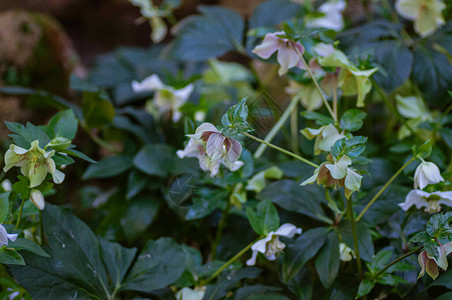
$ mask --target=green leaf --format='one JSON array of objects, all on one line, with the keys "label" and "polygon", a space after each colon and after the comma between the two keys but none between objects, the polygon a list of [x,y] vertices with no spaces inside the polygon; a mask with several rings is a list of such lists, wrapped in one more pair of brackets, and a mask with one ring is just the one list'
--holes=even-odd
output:
[{"label": "green leaf", "polygon": [[342,129],[347,130],[350,132],[353,132],[358,130],[362,127],[363,123],[363,121],[367,115],[367,113],[361,110],[357,109],[350,109],[343,114],[340,121],[340,125]]},{"label": "green leaf", "polygon": [[77,150],[73,149],[65,149],[60,151],[60,152],[66,153],[73,156],[80,158],[91,163],[97,163],[97,162],[86,155]]},{"label": "green leaf", "polygon": [[323,125],[334,124],[334,120],[331,118],[319,113],[311,111],[304,111],[302,112],[301,113],[301,117],[302,116],[306,119],[311,120],[315,120],[317,124],[323,126]]},{"label": "green leaf", "polygon": [[445,128],[441,128],[440,131],[442,137],[447,146],[452,150],[452,130],[451,128],[443,127]]},{"label": "green leaf", "polygon": [[176,281],[182,274],[185,268],[185,255],[181,247],[175,241],[170,238],[161,238],[156,241],[149,241],[139,255],[133,267],[127,276],[121,290],[132,290],[145,292],[149,292],[153,290],[160,289]]},{"label": "green leaf", "polygon": [[0,264],[17,265],[25,265],[25,263],[23,257],[16,251],[12,249],[6,248],[5,247],[0,250]]},{"label": "green leaf", "polygon": [[304,232],[301,236],[297,238],[293,244],[288,245],[284,252],[285,252],[284,259],[282,266],[282,274],[284,282],[289,282],[295,277],[305,264],[309,260],[317,254],[317,253],[324,244],[330,228],[324,227],[318,227]]},{"label": "green leaf", "polygon": [[115,111],[113,106],[108,97],[104,92],[83,92],[83,98],[82,105],[83,117],[85,124],[90,128],[101,128],[113,122],[113,119],[115,115]]},{"label": "green leaf", "polygon": [[0,224],[2,224],[6,217],[9,210],[9,198],[10,192],[3,192],[5,193],[0,193]]},{"label": "green leaf", "polygon": [[22,175],[19,175],[18,177],[19,181],[15,182],[12,186],[12,190],[17,194],[18,194],[21,199],[28,199],[30,194],[30,190],[29,186],[30,184],[28,178]]},{"label": "green leaf", "polygon": [[83,180],[91,179],[96,178],[108,178],[116,176],[121,174],[128,170],[132,167],[132,162],[133,158],[130,156],[116,155],[118,156],[110,156],[103,159],[96,164],[92,164],[87,168],[82,177]]},{"label": "green leaf", "polygon": [[175,156],[175,150],[171,146],[164,144],[151,144],[143,147],[137,154],[133,160],[134,166],[146,174],[164,177],[171,173],[175,168],[177,164],[182,164],[184,161]]},{"label": "green leaf", "polygon": [[10,241],[8,244],[8,248],[12,248],[16,250],[24,250],[29,251],[40,256],[46,257],[50,257],[49,256],[39,245],[32,241],[27,239],[21,238],[17,238],[16,241]]},{"label": "green leaf", "polygon": [[275,206],[269,201],[261,201],[257,206],[257,211],[254,211],[251,207],[247,207],[246,214],[251,225],[255,232],[259,235],[266,235],[272,231],[276,231],[279,226],[279,216]]},{"label": "green leaf", "polygon": [[[137,250],[136,248],[129,249],[123,247],[117,243],[110,242],[100,237],[99,238],[102,258],[107,270],[111,277],[111,282],[114,284],[123,282],[125,276],[135,257]],[[112,287],[115,288],[115,286]]]},{"label": "green leaf", "polygon": [[13,140],[16,145],[23,148],[28,149],[30,148],[33,141],[38,140],[39,142],[39,147],[44,148],[50,141],[50,139],[45,132],[29,122],[26,123],[26,126],[23,126],[22,124],[10,122],[5,122],[7,128],[15,134],[9,135]]},{"label": "green leaf", "polygon": [[[358,245],[361,258],[366,261],[372,261],[374,254],[374,247],[371,235],[369,230],[367,226],[361,222],[356,224],[356,229],[358,240]],[[350,222],[341,222],[338,228],[341,235],[344,243],[354,251],[355,247],[354,248],[353,235],[352,230]]]},{"label": "green leaf", "polygon": [[217,300],[224,299],[228,292],[242,280],[248,278],[252,279],[257,277],[261,274],[261,270],[257,268],[253,267],[247,267],[240,270],[234,270],[227,272],[223,272],[219,277],[219,279],[216,284],[207,286],[207,288],[203,300]]},{"label": "green leaf", "polygon": [[296,181],[290,180],[280,180],[270,184],[260,193],[256,196],[260,200],[269,200],[281,207],[290,212],[296,212],[327,223],[332,223],[325,214],[320,204],[324,201],[324,193],[321,188],[315,185],[303,186],[302,188]]},{"label": "green leaf", "polygon": [[[194,15],[186,19],[183,26],[177,31],[177,36],[172,45],[172,56],[182,60],[197,61],[204,61],[210,58],[218,57],[229,51],[235,50],[243,52],[244,50],[242,45],[244,29],[244,20],[237,14],[229,9],[216,6],[199,6],[199,10],[203,15]],[[211,40],[214,35],[216,40]]]},{"label": "green leaf", "polygon": [[134,168],[129,174],[128,178],[127,185],[126,199],[129,200],[135,196],[143,190],[146,186],[148,182],[148,176],[144,174]]},{"label": "green leaf", "polygon": [[58,113],[48,122],[47,126],[52,129],[53,135],[51,138],[62,137],[72,140],[74,139],[77,131],[78,126],[78,122],[72,110],[68,110],[62,111]]},{"label": "green leaf", "polygon": [[121,226],[128,241],[131,242],[135,241],[136,239],[145,234],[145,230],[149,227],[156,217],[160,207],[160,203],[158,200],[150,198],[149,196],[139,196],[138,198],[132,199],[128,205],[126,210],[120,221]]},{"label": "green leaf", "polygon": [[327,236],[326,241],[324,245],[317,256],[315,260],[315,267],[319,276],[320,280],[325,288],[329,288],[336,278],[339,270],[340,261],[339,248],[339,241],[336,232],[329,232]]},{"label": "green leaf", "polygon": [[364,279],[360,284],[358,290],[358,294],[357,292],[356,298],[360,298],[370,293],[374,287],[376,283],[375,281],[370,281],[366,279]]},{"label": "green leaf", "polygon": [[425,159],[429,157],[431,153],[432,149],[432,144],[430,139],[420,146],[416,148],[415,144],[412,148],[414,157],[419,158]]},{"label": "green leaf", "polygon": [[331,153],[337,160],[344,155],[346,155],[353,159],[357,157],[364,152],[365,148],[365,144],[367,141],[367,137],[360,136],[356,136],[349,139],[343,138],[335,142],[331,149]]},{"label": "green leaf", "polygon": [[386,264],[388,264],[392,255],[392,251],[379,251],[375,256],[372,261],[370,265],[369,264],[369,269],[373,270],[374,271],[378,271],[378,270],[383,268]]}]

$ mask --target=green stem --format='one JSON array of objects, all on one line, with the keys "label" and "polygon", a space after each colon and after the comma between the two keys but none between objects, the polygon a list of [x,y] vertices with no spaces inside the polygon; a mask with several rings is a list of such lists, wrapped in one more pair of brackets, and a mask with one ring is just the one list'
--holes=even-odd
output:
[{"label": "green stem", "polygon": [[292,110],[290,123],[291,131],[292,149],[294,153],[298,155],[300,154],[299,150],[298,137],[298,111],[296,108]]},{"label": "green stem", "polygon": [[423,249],[423,246],[421,246],[405,254],[391,262],[384,267],[375,274],[375,278],[376,278],[383,273],[389,268],[393,265],[411,255],[414,254]]},{"label": "green stem", "polygon": [[[264,139],[265,142],[270,143],[290,116],[292,112],[297,106],[298,100],[299,102],[299,97],[295,96],[291,101],[287,108],[284,112],[283,114]],[[265,143],[262,143],[255,152],[254,157],[256,159],[260,158],[264,152],[267,146]]]},{"label": "green stem", "polygon": [[362,269],[360,256],[359,252],[358,237],[357,238],[355,219],[353,208],[352,200],[351,195],[347,200],[347,209],[350,219],[350,221],[352,229],[354,246],[355,250],[356,262],[359,276],[362,281],[363,278]]},{"label": "green stem", "polygon": [[[210,281],[216,278],[222,271],[239,258],[248,251],[257,240],[255,240],[244,248],[234,256],[230,259],[224,264],[213,274],[205,281],[200,285],[204,286],[207,285]],[[261,236],[258,240],[262,238]]]},{"label": "green stem", "polygon": [[222,233],[228,217],[231,206],[231,201],[228,200],[227,205],[225,209],[222,213],[222,216],[217,229],[216,236],[215,240],[212,246],[212,260],[215,260],[216,256],[216,249],[218,245],[221,238]]},{"label": "green stem", "polygon": [[22,199],[22,201],[20,207],[18,218],[16,224],[15,229],[18,229],[21,221],[23,210],[24,205],[25,201],[25,199]]},{"label": "green stem", "polygon": [[312,72],[312,71],[300,52],[295,46],[294,48],[296,52],[306,69],[313,81],[316,88],[318,92],[321,97],[324,104],[328,110],[331,116],[334,120],[336,122],[338,121],[336,116],[330,106],[323,93],[317,80]]},{"label": "green stem", "polygon": [[248,137],[261,143],[265,144],[270,147],[279,151],[295,158],[299,160],[316,168],[320,167],[316,164],[306,159],[291,152],[272,144],[265,141],[247,133],[248,132],[242,132],[242,134]]},{"label": "green stem", "polygon": [[416,133],[412,128],[400,114],[391,102],[384,91],[382,89],[376,82],[373,78],[370,78],[372,84],[379,95],[385,103],[389,109],[410,132],[412,135],[416,135]]},{"label": "green stem", "polygon": [[361,212],[359,215],[356,220],[358,222],[362,218],[364,214],[369,208],[379,197],[388,187],[397,177],[411,162],[415,160],[415,159],[413,156],[409,161],[402,166],[389,180],[380,190],[370,201],[366,206]]}]

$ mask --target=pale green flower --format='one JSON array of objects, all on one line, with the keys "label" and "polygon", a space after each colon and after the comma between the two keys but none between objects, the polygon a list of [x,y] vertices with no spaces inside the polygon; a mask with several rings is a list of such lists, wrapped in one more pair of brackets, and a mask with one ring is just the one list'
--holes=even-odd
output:
[{"label": "pale green flower", "polygon": [[346,262],[351,261],[355,256],[353,250],[343,243],[340,243],[339,247],[340,255],[340,260]]},{"label": "pale green flower", "polygon": [[341,139],[345,137],[344,132],[339,132],[337,128],[333,124],[329,124],[321,127],[318,129],[306,128],[300,131],[304,136],[310,140],[316,137],[314,148],[314,154],[317,155],[324,151],[329,152],[336,141]]},{"label": "pale green flower", "polygon": [[447,255],[449,255],[452,251],[452,242],[447,243],[437,247],[438,257],[435,257],[428,254],[426,250],[422,251],[419,255],[418,260],[421,267],[421,271],[418,276],[419,278],[425,275],[425,271],[434,281],[439,275],[439,267],[445,271],[448,267]]},{"label": "pale green flower", "polygon": [[267,169],[263,171],[257,173],[250,179],[248,181],[246,188],[246,190],[255,191],[256,193],[260,193],[266,186],[266,179],[280,179],[284,176],[282,170],[275,166],[272,167]]},{"label": "pale green flower", "polygon": [[157,6],[153,4],[152,0],[128,0],[134,5],[140,7],[140,12],[143,16],[145,18],[149,20],[150,25],[152,29],[151,35],[151,39],[154,43],[158,43],[162,41],[167,35],[168,29],[165,23],[161,17],[165,12],[160,11]]},{"label": "pale green flower", "polygon": [[415,30],[420,36],[424,37],[430,35],[440,27],[445,24],[445,21],[442,12],[446,7],[443,1],[439,0],[398,0],[395,5],[397,12],[403,17],[409,20],[414,21],[414,26]]},{"label": "pale green flower", "polygon": [[45,206],[45,201],[42,193],[41,192],[41,191],[34,189],[32,189],[30,193],[30,201],[32,201],[35,206],[40,210],[44,210]]},{"label": "pale green flower", "polygon": [[47,152],[39,147],[39,141],[36,140],[31,143],[31,148],[27,150],[23,148],[19,147],[14,144],[10,145],[10,149],[6,152],[4,160],[6,165],[3,169],[5,173],[13,167],[21,167],[21,173],[29,179],[31,188],[38,186],[45,180],[47,173],[51,173],[53,180],[56,184],[60,184],[65,179],[65,174],[56,169],[55,162],[51,157],[55,154],[54,150]]},{"label": "pale green flower", "polygon": [[[421,98],[417,96],[411,96],[403,97],[399,95],[396,95],[397,108],[400,114],[404,117],[408,119],[407,123],[413,130],[417,130],[419,126],[422,122],[429,121],[434,121],[431,113],[426,106]],[[402,139],[411,135],[411,133],[405,125],[402,125],[399,130],[398,135],[399,139]]]},{"label": "pale green flower", "polygon": [[341,68],[339,75],[338,84],[345,96],[350,96],[357,95],[357,107],[363,107],[365,96],[370,92],[372,85],[369,78],[378,70],[378,68],[374,68],[366,70],[361,70],[350,62],[344,53],[336,49],[335,51],[326,56],[319,58],[319,65],[326,67],[336,67]]}]

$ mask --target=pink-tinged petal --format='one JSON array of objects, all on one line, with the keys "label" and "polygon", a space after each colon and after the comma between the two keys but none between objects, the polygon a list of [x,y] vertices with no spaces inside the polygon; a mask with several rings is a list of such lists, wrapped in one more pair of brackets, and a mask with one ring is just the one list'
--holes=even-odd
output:
[{"label": "pink-tinged petal", "polygon": [[448,242],[448,243],[442,245],[442,247],[446,256],[450,254],[451,252],[452,254],[452,242]]},{"label": "pink-tinged petal", "polygon": [[225,136],[219,133],[212,133],[208,139],[206,147],[206,152],[209,157],[214,161],[215,160],[219,160],[223,155],[224,147],[223,145],[226,138]]},{"label": "pink-tinged petal", "polygon": [[439,276],[439,269],[436,263],[433,259],[428,259],[426,263],[426,268],[425,268],[428,275],[432,277],[433,281],[434,280]]},{"label": "pink-tinged petal", "polygon": [[141,82],[133,81],[132,84],[132,88],[136,93],[139,92],[143,92],[152,91],[164,88],[165,86],[160,79],[157,74],[153,74],[142,81]]},{"label": "pink-tinged petal", "polygon": [[278,52],[277,59],[281,67],[277,73],[281,76],[286,73],[289,69],[296,66],[299,61],[299,58],[297,54],[291,46],[287,44],[281,46]]},{"label": "pink-tinged petal", "polygon": [[240,157],[242,152],[242,148],[241,144],[237,141],[233,139],[229,138],[226,138],[225,142],[226,146],[226,151],[227,151],[225,159],[224,157],[224,162],[228,167],[233,165]]},{"label": "pink-tinged petal", "polygon": [[438,267],[439,267],[444,270],[447,270],[448,266],[447,255],[443,245],[438,247],[437,246],[438,254],[439,252],[438,259],[434,258],[433,258],[435,261]]},{"label": "pink-tinged petal", "polygon": [[301,234],[302,233],[302,229],[301,228],[297,228],[296,226],[292,224],[287,223],[282,225],[276,230],[275,235],[284,236],[290,238],[294,237],[296,233],[297,234]]},{"label": "pink-tinged petal", "polygon": [[201,142],[191,139],[190,139],[188,143],[184,149],[183,150],[179,150],[175,153],[181,158],[188,157],[197,157],[200,155],[201,151],[201,150],[204,146],[205,145]]},{"label": "pink-tinged petal", "polygon": [[284,34],[281,32],[277,32],[275,33],[270,33],[266,35],[262,43],[253,49],[252,52],[260,57],[264,59],[268,59],[272,54],[278,50],[282,42],[282,39],[276,36],[276,34]]},{"label": "pink-tinged petal", "polygon": [[[292,44],[294,48],[298,50],[299,54],[299,55],[303,55],[303,54],[305,50],[303,46],[302,44],[301,46],[301,44],[297,42],[297,43]],[[298,56],[298,53],[297,54]]]},{"label": "pink-tinged petal", "polygon": [[194,139],[199,140],[204,132],[209,131],[215,132],[219,132],[215,126],[213,124],[209,123],[203,123],[196,129],[195,134],[187,135],[189,137]]},{"label": "pink-tinged petal", "polygon": [[418,276],[418,279],[423,276],[425,275],[425,267],[428,260],[429,259],[425,250],[418,255],[418,261],[421,268],[421,270]]}]

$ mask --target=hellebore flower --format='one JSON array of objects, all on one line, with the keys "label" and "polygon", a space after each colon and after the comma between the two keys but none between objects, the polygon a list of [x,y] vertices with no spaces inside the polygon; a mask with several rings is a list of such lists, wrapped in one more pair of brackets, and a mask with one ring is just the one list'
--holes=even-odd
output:
[{"label": "hellebore flower", "polygon": [[[146,77],[142,82],[132,81],[132,87],[135,92],[144,92],[155,91],[155,93],[152,104],[158,109],[160,114],[163,114],[169,111],[172,111],[173,116],[172,118],[173,122],[177,122],[182,117],[182,113],[179,110],[182,106],[188,99],[194,88],[193,84],[190,84],[185,87],[181,89],[176,89],[171,86],[165,85],[156,74]],[[150,103],[145,106],[151,110]]]},{"label": "hellebore flower", "polygon": [[312,84],[302,84],[295,81],[291,80],[288,87],[285,88],[286,93],[290,95],[299,97],[302,105],[306,108],[306,110],[310,111],[318,109],[323,105],[323,101],[316,87]]},{"label": "hellebore flower", "polygon": [[431,184],[435,184],[444,181],[443,177],[441,176],[439,168],[433,163],[432,162],[428,162],[422,161],[416,169],[414,177],[414,188],[422,190],[423,189],[428,185]]},{"label": "hellebore flower", "polygon": [[12,144],[9,149],[5,154],[5,166],[2,171],[6,172],[15,166],[21,167],[21,173],[29,179],[31,188],[38,186],[45,180],[47,173],[51,173],[53,180],[56,184],[60,184],[64,180],[65,176],[62,172],[56,169],[55,162],[51,157],[55,154],[54,150],[47,152],[39,147],[39,141],[37,139],[31,143],[31,148],[27,150]]},{"label": "hellebore flower", "polygon": [[448,205],[446,206],[452,207],[452,191],[442,192],[436,192],[430,193],[420,190],[415,189],[410,191],[406,197],[405,202],[398,204],[405,212],[413,205],[415,205],[417,209],[422,209],[420,208],[425,207],[425,211],[431,213],[435,213],[441,211],[441,204]]},{"label": "hellebore flower", "polygon": [[189,157],[194,157],[198,158],[202,170],[211,172],[212,177],[218,173],[220,164],[222,163],[232,171],[238,170],[244,163],[238,160],[241,154],[242,150],[241,144],[237,141],[231,138],[224,136],[213,124],[207,123],[203,123],[196,129],[195,134],[189,135],[190,139],[184,150],[178,150],[177,154],[180,158]]},{"label": "hellebore flower", "polygon": [[340,260],[345,262],[350,261],[355,257],[354,254],[353,250],[343,243],[340,243],[339,247],[340,255]]},{"label": "hellebore flower", "polygon": [[[299,54],[302,55],[304,51],[304,47],[299,43],[295,43],[288,40],[284,38],[278,37],[278,35],[284,35],[283,31],[272,33],[266,34],[265,38],[261,44],[254,48],[252,52],[264,59],[268,59],[274,52],[278,51],[277,60],[281,67],[277,73],[281,76],[287,72],[291,68],[296,66],[300,68],[304,68],[301,60],[300,59]],[[298,49],[299,55],[297,52]]]},{"label": "hellebore flower", "polygon": [[184,287],[176,293],[176,299],[179,300],[202,300],[204,296],[205,292],[205,288],[202,290],[197,290],[200,288],[195,289],[187,288],[189,287]]},{"label": "hellebore flower", "polygon": [[425,271],[434,281],[439,275],[439,271],[438,267],[445,271],[448,267],[447,255],[449,255],[452,251],[452,242],[447,243],[437,247],[438,254],[438,258],[435,257],[428,254],[426,250],[422,251],[418,256],[418,260],[421,267],[421,271],[418,276],[419,278],[425,275]]},{"label": "hellebore flower", "polygon": [[324,151],[329,152],[336,141],[341,139],[346,136],[342,133],[341,134],[333,124],[329,124],[321,127],[319,129],[307,128],[300,131],[307,139],[311,140],[316,137],[314,148],[314,154],[317,155]]},{"label": "hellebore flower", "polygon": [[364,107],[364,99],[367,93],[369,93],[372,87],[371,81],[369,79],[372,74],[376,72],[379,68],[374,68],[366,70],[361,70],[350,62],[344,53],[338,50],[326,52],[328,55],[319,58],[319,65],[326,67],[336,67],[341,68],[338,80],[338,84],[345,96],[357,95],[357,107]]},{"label": "hellebore flower", "polygon": [[317,181],[319,185],[320,184],[326,186],[341,186],[345,187],[345,194],[347,198],[355,191],[359,191],[361,184],[362,176],[353,169],[349,167],[352,162],[348,156],[344,155],[337,161],[333,164],[328,163],[324,163],[318,168],[314,171],[314,175],[304,181],[301,185],[311,184]]},{"label": "hellebore flower", "polygon": [[442,12],[446,7],[443,1],[437,0],[397,0],[395,7],[398,13],[404,18],[409,20],[414,21],[414,26],[415,30],[421,37],[425,37],[431,34],[435,31],[440,27],[446,23],[443,17]]},{"label": "hellebore flower", "polygon": [[17,238],[18,234],[8,234],[6,230],[3,225],[0,224],[0,247],[1,249],[4,245],[8,245],[8,239],[12,241],[15,241]]},{"label": "hellebore flower", "polygon": [[253,244],[251,248],[253,250],[252,257],[245,263],[250,266],[255,265],[258,252],[264,254],[267,259],[272,261],[276,259],[277,255],[285,248],[285,244],[279,241],[278,236],[282,236],[286,237],[291,238],[295,236],[295,234],[301,234],[302,230],[291,224],[286,223],[282,225],[274,232],[273,231],[267,234],[267,236]]},{"label": "hellebore flower", "polygon": [[346,2],[342,0],[338,1],[332,0],[333,1],[328,1],[323,4],[319,7],[318,12],[322,13],[323,15],[319,17],[309,18],[306,23],[307,28],[324,28],[331,29],[335,31],[340,31],[344,28],[344,23],[342,15],[342,11],[346,8]]},{"label": "hellebore flower", "polygon": [[[433,121],[431,113],[426,106],[421,98],[417,96],[411,96],[403,97],[397,94],[396,97],[397,109],[402,116],[408,119],[407,123],[412,129],[417,130],[420,124],[425,121]],[[400,140],[411,135],[411,133],[405,125],[402,125],[399,131],[398,136]]]},{"label": "hellebore flower", "polygon": [[32,189],[30,193],[30,201],[32,201],[35,206],[40,210],[44,210],[45,206],[45,201],[41,191],[34,189]]},{"label": "hellebore flower", "polygon": [[140,7],[140,12],[142,16],[149,20],[152,29],[151,34],[151,39],[154,43],[158,43],[162,41],[166,36],[168,31],[167,27],[165,23],[161,17],[162,13],[158,9],[153,3],[152,0],[128,0],[134,5]]}]

